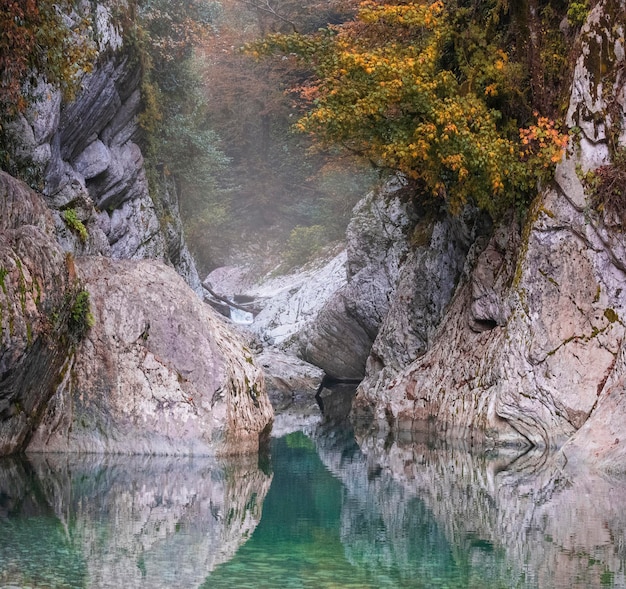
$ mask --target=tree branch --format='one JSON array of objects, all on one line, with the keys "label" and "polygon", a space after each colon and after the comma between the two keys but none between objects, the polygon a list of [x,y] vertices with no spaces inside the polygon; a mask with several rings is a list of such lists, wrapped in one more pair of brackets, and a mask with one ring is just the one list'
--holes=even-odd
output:
[{"label": "tree branch", "polygon": [[281,21],[291,26],[295,34],[299,32],[294,22],[285,17],[280,14],[270,5],[269,0],[263,0],[258,2],[254,0],[239,0],[240,2],[258,10],[266,13],[270,14]]}]

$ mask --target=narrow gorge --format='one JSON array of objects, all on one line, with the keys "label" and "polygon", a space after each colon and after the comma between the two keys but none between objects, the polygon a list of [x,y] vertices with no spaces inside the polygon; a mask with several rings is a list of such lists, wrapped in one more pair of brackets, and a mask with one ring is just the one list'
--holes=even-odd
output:
[{"label": "narrow gorge", "polygon": [[302,3],[225,0],[46,0],[0,2],[0,157],[0,588],[184,588],[447,589],[596,589],[626,587],[626,345],[626,1],[622,0],[540,1],[458,0]]},{"label": "narrow gorge", "polygon": [[610,471],[623,469],[622,404],[624,281],[622,222],[618,212],[595,209],[587,178],[625,146],[626,113],[623,5],[602,1],[591,11],[581,31],[567,117],[571,140],[554,178],[535,199],[526,215],[511,214],[495,224],[483,211],[467,206],[461,215],[434,217],[418,204],[412,183],[399,173],[363,198],[353,210],[344,249],[291,279],[275,278],[255,285],[234,269],[216,269],[205,282],[225,295],[244,294],[262,305],[249,328],[258,344],[251,344],[200,300],[204,290],[182,234],[175,187],[164,178],[150,185],[140,146],[141,69],[126,48],[106,2],[96,7],[98,61],[74,102],[65,103],[59,90],[43,83],[36,87],[37,101],[4,129],[14,143],[13,164],[40,178],[40,193],[3,173],[2,177],[2,452],[55,450],[223,453],[254,450],[273,420],[262,373],[249,346],[283,351],[323,370],[327,377],[360,381],[351,416],[358,428],[429,433],[474,444],[530,446],[559,450],[564,461],[585,461]]}]

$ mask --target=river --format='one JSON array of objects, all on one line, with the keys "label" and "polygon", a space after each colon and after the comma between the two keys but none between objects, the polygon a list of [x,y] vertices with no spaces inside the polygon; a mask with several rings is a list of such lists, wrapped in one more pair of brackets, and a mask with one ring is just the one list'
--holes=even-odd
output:
[{"label": "river", "polygon": [[273,439],[268,453],[260,457],[229,459],[55,455],[34,455],[0,460],[0,588],[240,588],[442,588],[579,588],[626,587],[626,482],[587,473],[565,473],[550,457],[539,453],[473,452],[426,441],[372,438],[356,440],[349,427],[310,422],[308,426]]}]

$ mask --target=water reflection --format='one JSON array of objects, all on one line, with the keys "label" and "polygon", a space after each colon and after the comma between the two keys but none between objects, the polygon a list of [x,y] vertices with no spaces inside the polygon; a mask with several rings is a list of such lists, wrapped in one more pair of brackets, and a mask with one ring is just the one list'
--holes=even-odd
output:
[{"label": "water reflection", "polygon": [[255,458],[216,462],[211,459],[42,455],[0,461],[0,587],[75,588],[255,588],[296,587],[300,589],[459,588],[510,588],[569,589],[626,587],[626,483],[589,472],[573,472],[542,453],[478,453],[417,439],[356,439],[345,425],[308,420],[306,433],[295,431],[272,442],[271,465],[261,470]]},{"label": "water reflection", "polygon": [[[358,503],[377,503],[376,497],[386,497],[388,508],[379,508],[380,520],[389,544],[397,548],[395,562],[405,559],[410,551],[400,544],[413,514],[409,506],[416,497],[433,518],[449,545],[462,586],[564,588],[626,587],[626,481],[602,476],[592,472],[570,471],[551,456],[537,452],[520,455],[510,451],[477,454],[470,451],[417,440],[384,440],[372,438],[359,440],[362,453],[360,471],[351,460],[351,476],[342,479]],[[357,516],[344,515],[343,529],[347,550],[354,542],[355,520],[372,511],[368,508],[348,508]],[[337,453],[320,451],[334,473],[346,472],[346,466],[335,462]],[[375,546],[374,536],[365,544]],[[359,546],[365,542],[357,536]],[[373,556],[365,555],[370,563]]]},{"label": "water reflection", "polygon": [[260,519],[262,503],[272,479],[257,467],[257,459],[237,459],[220,464],[210,459],[57,455],[36,455],[27,459],[6,459],[0,462],[0,585],[16,587],[173,588],[196,588],[218,564],[230,558],[252,533]]}]

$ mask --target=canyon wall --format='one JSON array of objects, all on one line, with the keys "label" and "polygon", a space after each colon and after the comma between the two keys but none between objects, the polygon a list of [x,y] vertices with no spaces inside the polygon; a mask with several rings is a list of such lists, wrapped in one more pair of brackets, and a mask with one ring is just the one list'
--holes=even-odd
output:
[{"label": "canyon wall", "polygon": [[266,394],[263,375],[243,343],[198,296],[203,291],[195,267],[184,241],[176,193],[164,177],[149,184],[141,150],[139,116],[143,109],[140,63],[125,44],[108,3],[82,4],[76,10],[92,10],[97,56],[93,70],[85,75],[74,101],[65,103],[58,89],[40,82],[33,103],[4,129],[14,145],[12,165],[28,177],[35,190],[1,171],[0,180],[0,455],[24,450],[183,454],[229,454],[256,451],[274,416]]},{"label": "canyon wall", "polygon": [[[591,12],[581,34],[581,50],[575,69],[567,121],[573,135],[566,155],[557,167],[555,181],[544,189],[520,224],[514,218],[490,231],[478,231],[466,252],[463,270],[447,261],[453,238],[436,241],[437,229],[430,237],[431,250],[424,260],[418,249],[406,259],[397,280],[389,312],[383,320],[368,360],[367,372],[354,403],[354,421],[364,427],[420,430],[481,443],[529,444],[561,449],[564,459],[589,462],[608,470],[624,470],[623,402],[624,388],[623,318],[626,310],[624,230],[620,216],[594,205],[592,193],[582,180],[586,174],[611,163],[612,154],[626,146],[626,90],[624,44],[624,2],[600,2]],[[459,279],[452,295],[440,273],[450,267],[448,282]],[[434,309],[424,327],[424,309]]]}]

